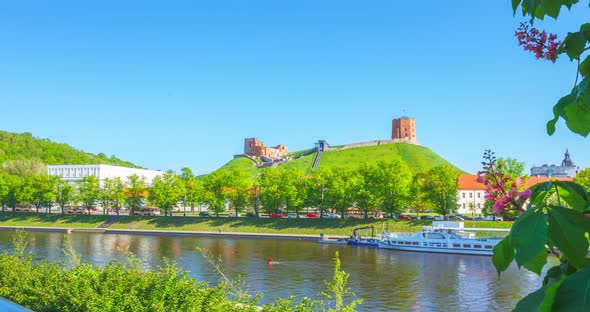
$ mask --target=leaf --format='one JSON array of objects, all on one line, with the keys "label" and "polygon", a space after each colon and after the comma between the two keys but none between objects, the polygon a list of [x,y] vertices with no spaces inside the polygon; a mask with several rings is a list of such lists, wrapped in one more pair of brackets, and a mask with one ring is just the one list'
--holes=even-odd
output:
[{"label": "leaf", "polygon": [[518,302],[513,312],[523,312],[538,311],[544,299],[546,287],[543,287],[529,294]]},{"label": "leaf", "polygon": [[548,254],[547,250],[544,248],[539,251],[537,255],[536,255],[528,262],[523,265],[524,267],[532,272],[533,272],[540,276],[543,268],[547,262],[547,258]]},{"label": "leaf", "polygon": [[557,18],[559,14],[560,10],[562,4],[558,1],[552,0],[541,0],[541,4],[545,11],[546,15],[549,15],[550,17]]},{"label": "leaf", "polygon": [[510,236],[508,236],[503,239],[493,248],[493,252],[492,261],[498,273],[499,276],[501,272],[506,270],[514,258],[514,249],[510,241]]},{"label": "leaf", "polygon": [[517,14],[516,13],[516,11],[522,0],[512,0],[513,15]]},{"label": "leaf", "polygon": [[566,275],[561,275],[561,276],[558,281],[547,287],[545,291],[545,296],[539,308],[540,311],[551,311],[554,303],[555,301],[556,294],[558,289],[561,285],[566,279]]},{"label": "leaf", "polygon": [[569,94],[561,98],[553,108],[554,118],[547,123],[547,134],[552,135],[555,131],[555,125],[559,118],[560,117],[566,119],[565,114],[565,107],[572,104],[576,99],[576,93],[574,93],[576,90]]},{"label": "leaf", "polygon": [[581,75],[585,77],[590,75],[590,56],[587,56],[582,62],[579,67],[579,71]]},{"label": "leaf", "polygon": [[545,182],[537,184],[530,188],[531,192],[530,202],[532,206],[542,205],[546,203],[549,196],[554,193],[553,182],[549,181],[550,182]]},{"label": "leaf", "polygon": [[590,92],[586,95],[588,96],[588,100],[587,104],[585,105],[579,101],[574,105],[570,105],[565,107],[566,123],[569,129],[573,132],[581,135],[587,137],[590,132],[590,107],[586,106],[586,105],[590,105]]},{"label": "leaf", "polygon": [[585,36],[582,32],[575,32],[573,33],[568,33],[568,35],[564,41],[564,50],[571,60],[578,59],[584,50],[587,40]]},{"label": "leaf", "polygon": [[556,186],[560,199],[566,202],[570,206],[575,209],[582,212],[589,200],[588,195],[585,189],[580,185],[574,182],[570,181],[555,181],[551,182]]},{"label": "leaf", "polygon": [[564,311],[590,311],[590,267],[586,267],[582,269],[566,278],[556,292],[555,297],[554,306],[555,310]]},{"label": "leaf", "polygon": [[573,265],[577,267],[581,266],[588,252],[589,243],[585,235],[590,229],[590,219],[585,218],[581,213],[575,210],[557,206],[548,206],[549,226],[548,232],[551,240],[559,250],[565,254]]},{"label": "leaf", "polygon": [[541,210],[536,209],[532,209],[527,211],[514,223],[510,233],[510,239],[515,250],[515,259],[519,267],[529,263],[537,257],[541,250],[545,250],[545,243],[547,240],[547,224],[544,215]]}]

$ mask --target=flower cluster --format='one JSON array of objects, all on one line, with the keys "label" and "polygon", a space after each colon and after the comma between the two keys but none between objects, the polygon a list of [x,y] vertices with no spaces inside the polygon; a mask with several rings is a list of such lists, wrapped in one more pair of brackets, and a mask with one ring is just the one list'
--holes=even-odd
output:
[{"label": "flower cluster", "polygon": [[544,31],[540,31],[534,27],[529,29],[529,25],[525,23],[521,23],[515,34],[518,40],[519,45],[523,46],[524,50],[533,52],[538,60],[541,58],[552,61],[556,60],[557,54],[557,49],[561,43],[561,41],[557,41],[557,35],[549,33],[549,35]]},{"label": "flower cluster", "polygon": [[484,153],[484,158],[486,161],[482,162],[483,170],[478,172],[478,176],[477,181],[484,184],[486,188],[485,198],[494,202],[493,209],[495,214],[501,214],[506,210],[516,209],[520,211],[524,211],[523,204],[531,195],[531,191],[527,190],[521,191],[524,184],[522,179],[508,176],[502,172],[502,165],[497,163],[493,152],[487,149]]}]

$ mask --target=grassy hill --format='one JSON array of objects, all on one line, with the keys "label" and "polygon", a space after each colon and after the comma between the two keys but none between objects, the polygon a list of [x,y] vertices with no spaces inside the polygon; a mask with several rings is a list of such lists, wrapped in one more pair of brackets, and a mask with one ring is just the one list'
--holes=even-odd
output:
[{"label": "grassy hill", "polygon": [[[399,160],[405,163],[410,169],[414,173],[425,171],[433,167],[445,164],[453,165],[426,147],[405,143],[389,144],[354,148],[325,152],[320,163],[319,170],[337,167],[355,168],[366,162],[373,162]],[[288,162],[280,166],[287,169],[306,171],[311,167],[315,153]],[[251,160],[246,158],[238,158],[232,160],[219,169],[241,168],[250,171],[254,174],[261,170],[256,168]]]},{"label": "grassy hill", "polygon": [[114,156],[108,157],[102,153],[95,155],[78,150],[66,144],[53,142],[48,139],[42,139],[33,137],[31,133],[24,133],[20,134],[0,131],[0,164],[6,161],[21,159],[37,159],[47,165],[58,164],[105,164],[140,168],[131,162],[120,160]]}]

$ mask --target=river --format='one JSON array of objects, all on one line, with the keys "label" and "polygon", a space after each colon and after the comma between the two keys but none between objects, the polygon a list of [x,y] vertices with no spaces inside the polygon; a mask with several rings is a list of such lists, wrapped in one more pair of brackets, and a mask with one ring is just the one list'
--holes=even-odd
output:
[{"label": "river", "polygon": [[[162,263],[163,258],[174,259],[182,269],[189,270],[192,277],[212,283],[217,283],[221,277],[195,247],[199,247],[210,252],[213,257],[222,259],[221,270],[231,279],[239,279],[244,282],[250,292],[260,292],[264,294],[262,304],[293,295],[299,298],[305,296],[315,299],[322,299],[321,293],[324,289],[324,281],[330,281],[333,273],[333,259],[335,252],[339,252],[343,270],[350,274],[349,285],[358,298],[364,299],[362,305],[358,306],[358,311],[404,311],[408,310],[427,311],[504,311],[512,309],[519,299],[540,286],[541,277],[513,265],[498,278],[490,257],[406,252],[355,247],[318,244],[314,242],[293,240],[231,239],[173,236],[73,233],[71,237],[74,248],[82,257],[82,262],[103,265],[114,259],[123,260],[125,248],[145,261],[145,267],[154,267]],[[38,258],[54,261],[66,260],[62,249],[64,237],[63,233],[30,232],[28,250]],[[11,250],[10,231],[0,231],[0,250]],[[272,266],[266,262],[270,256],[274,260]]]}]

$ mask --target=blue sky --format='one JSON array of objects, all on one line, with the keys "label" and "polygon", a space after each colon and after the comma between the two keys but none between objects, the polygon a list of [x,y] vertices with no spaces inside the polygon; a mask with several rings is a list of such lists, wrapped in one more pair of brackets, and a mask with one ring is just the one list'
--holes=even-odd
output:
[{"label": "blue sky", "polygon": [[[483,151],[491,147],[497,155],[525,161],[527,169],[534,164],[560,163],[567,147],[575,163],[583,168],[590,166],[589,140],[568,131],[561,120],[554,136],[547,136],[544,123],[552,117],[552,106],[563,95],[568,94],[575,81],[575,65],[563,57],[554,64],[538,60],[518,46],[513,32],[524,18],[512,15],[510,1],[348,1],[215,1],[4,1],[0,6],[0,108],[0,130],[31,133],[35,136],[69,144],[83,151],[113,155],[151,169],[178,170],[185,166],[200,174],[214,170],[242,151],[244,137],[257,137],[268,145],[286,144],[291,152],[309,148],[320,138],[334,145],[390,138],[391,119],[401,116],[403,107],[408,115],[416,119],[418,141],[465,171],[475,173],[480,167]],[[547,20],[534,25],[562,36],[578,28],[590,11],[585,4],[578,4],[571,13],[566,11],[558,22]]]}]

